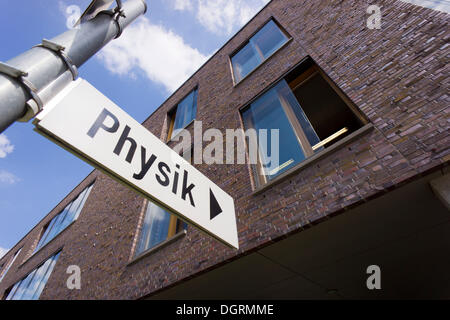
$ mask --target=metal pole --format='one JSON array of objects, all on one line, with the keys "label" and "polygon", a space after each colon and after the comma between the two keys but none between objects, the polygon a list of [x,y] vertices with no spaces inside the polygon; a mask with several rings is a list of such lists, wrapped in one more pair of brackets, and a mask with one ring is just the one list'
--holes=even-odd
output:
[{"label": "metal pole", "polygon": [[[52,51],[47,47],[37,46],[24,53],[6,62],[6,64],[24,72],[22,78],[0,73],[0,134],[13,123],[24,117],[27,113],[30,105],[30,101],[35,101],[28,88],[24,86],[22,80],[32,85],[33,90],[44,104],[69,83],[73,80],[73,75],[68,65],[57,51]],[[73,64],[74,66],[79,67],[109,42],[120,35],[123,30],[137,18],[146,12],[147,8],[145,0],[130,0],[122,4],[122,15],[113,14],[113,11],[101,12],[95,18],[80,25],[78,29],[72,29],[50,40],[51,43],[56,44],[64,48],[63,52]]]}]

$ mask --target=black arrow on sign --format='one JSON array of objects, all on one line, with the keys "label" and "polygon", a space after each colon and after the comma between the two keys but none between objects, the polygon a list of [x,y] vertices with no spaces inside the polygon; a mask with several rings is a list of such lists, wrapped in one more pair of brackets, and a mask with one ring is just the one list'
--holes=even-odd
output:
[{"label": "black arrow on sign", "polygon": [[221,207],[220,206],[211,189],[210,190],[210,220],[211,220],[221,213],[223,212]]}]

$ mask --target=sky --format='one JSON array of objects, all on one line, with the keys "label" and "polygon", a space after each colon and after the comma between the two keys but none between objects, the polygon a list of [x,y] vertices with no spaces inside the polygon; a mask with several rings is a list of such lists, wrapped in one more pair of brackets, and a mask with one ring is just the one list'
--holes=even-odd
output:
[{"label": "sky", "polygon": [[[209,58],[270,0],[147,0],[148,12],[126,29],[120,38],[110,43],[79,69],[80,76],[88,81],[138,121],[142,122],[155,110]],[[15,123],[0,135],[0,257],[16,244],[76,186],[92,171],[92,167],[33,131],[32,123]],[[0,0],[2,10],[0,14],[0,61],[6,62],[37,44],[44,38],[50,39],[68,30],[70,25],[73,5],[79,6],[83,12],[90,0]]]}]

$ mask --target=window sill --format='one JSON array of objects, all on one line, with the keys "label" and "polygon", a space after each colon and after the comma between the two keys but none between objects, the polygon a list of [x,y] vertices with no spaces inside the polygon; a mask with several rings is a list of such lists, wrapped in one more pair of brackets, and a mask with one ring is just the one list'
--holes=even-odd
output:
[{"label": "window sill", "polygon": [[313,164],[324,157],[330,154],[336,150],[341,148],[347,144],[351,142],[372,130],[374,127],[370,122],[346,137],[327,148],[298,164],[292,168],[288,170],[273,180],[257,188],[253,191],[252,195],[258,195],[266,191],[273,186],[281,182],[290,176],[297,173],[301,170],[308,166]]},{"label": "window sill", "polygon": [[[235,88],[243,82],[248,78],[255,72],[260,68],[269,60],[276,54],[289,44],[293,39],[292,37],[288,39],[287,40],[287,41],[262,62],[245,76],[240,80],[237,83],[235,80],[233,65],[231,64],[232,67],[231,70],[233,81],[233,87]],[[231,62],[231,57],[230,60]]]},{"label": "window sill", "polygon": [[187,230],[182,230],[182,231],[176,234],[172,237],[145,251],[138,256],[132,259],[126,266],[130,266],[141,260],[146,257],[162,249],[172,243],[183,237],[187,234]]}]

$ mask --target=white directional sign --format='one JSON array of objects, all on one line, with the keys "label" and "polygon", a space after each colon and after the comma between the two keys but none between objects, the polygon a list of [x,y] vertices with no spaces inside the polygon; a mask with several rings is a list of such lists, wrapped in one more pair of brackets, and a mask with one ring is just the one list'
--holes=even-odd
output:
[{"label": "white directional sign", "polygon": [[174,151],[96,89],[85,80],[78,79],[52,100],[36,118],[34,122],[36,126],[35,130],[66,148],[80,157],[167,209],[182,219],[230,246],[238,249],[238,241],[234,202],[233,198],[225,192]]}]

